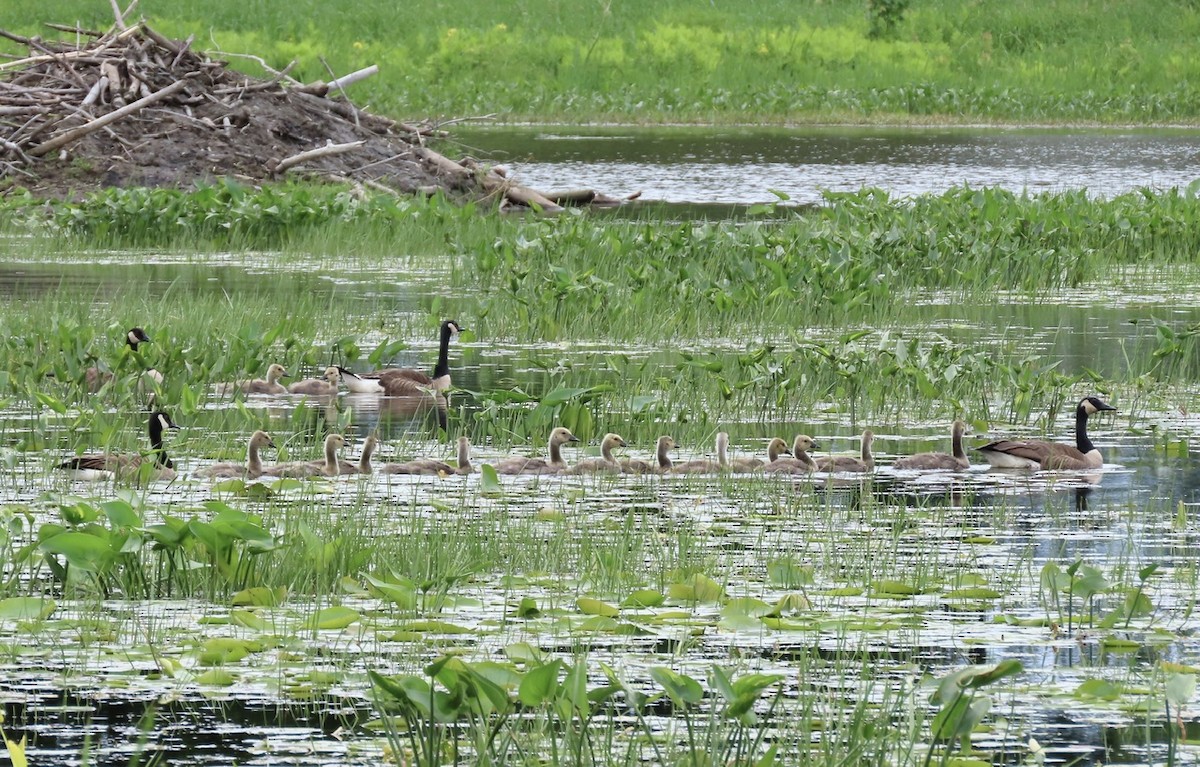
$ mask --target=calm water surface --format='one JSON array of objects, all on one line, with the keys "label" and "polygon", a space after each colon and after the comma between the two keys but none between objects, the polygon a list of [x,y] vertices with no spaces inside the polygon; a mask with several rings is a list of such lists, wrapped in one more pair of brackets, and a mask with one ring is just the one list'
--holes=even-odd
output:
[{"label": "calm water surface", "polygon": [[645,200],[736,203],[775,202],[775,190],[800,203],[819,203],[823,191],[849,192],[876,186],[901,197],[941,192],[954,185],[998,187],[1031,193],[1083,189],[1096,196],[1112,197],[1139,187],[1186,187],[1200,177],[1200,130],[1098,130],[946,128],[902,129],[837,127],[823,128],[641,128],[507,127],[456,131],[456,139],[476,151],[508,165],[518,181],[539,190],[590,188],[619,197],[642,191]]},{"label": "calm water surface", "polygon": [[[1078,686],[1096,678],[1149,689],[1161,661],[1200,665],[1200,619],[1192,617],[1200,555],[1194,520],[1200,511],[1200,471],[1184,453],[1163,450],[1164,433],[1183,440],[1200,429],[1200,417],[1182,408],[1096,419],[1092,431],[1108,462],[1097,472],[1031,475],[974,468],[961,474],[917,475],[887,468],[893,456],[945,447],[945,424],[875,423],[880,469],[873,478],[651,477],[507,479],[500,499],[480,493],[479,478],[341,478],[316,492],[288,495],[261,507],[281,515],[313,513],[351,523],[367,509],[378,521],[366,536],[420,535],[464,525],[496,540],[561,541],[568,549],[586,537],[596,549],[579,557],[626,557],[621,529],[635,527],[656,542],[648,559],[687,545],[686,559],[718,567],[728,593],[772,602],[793,591],[765,579],[764,563],[785,554],[814,567],[814,582],[803,588],[817,621],[788,631],[753,628],[703,604],[676,625],[627,612],[622,619],[644,623],[645,635],[579,631],[573,600],[597,587],[538,567],[480,569],[458,585],[440,619],[473,629],[469,635],[430,636],[428,645],[397,642],[371,634],[383,610],[376,599],[347,593],[336,598],[373,617],[345,633],[287,631],[316,606],[298,596],[270,616],[294,643],[232,667],[238,683],[218,688],[158,672],[160,654],[191,664],[199,637],[273,638],[227,620],[229,606],[195,599],[107,601],[102,606],[62,599],[52,627],[0,620],[0,692],[10,736],[29,732],[37,759],[67,758],[92,743],[95,765],[127,765],[139,718],[149,713],[157,724],[147,741],[173,764],[379,764],[382,746],[363,725],[375,712],[363,679],[367,668],[407,674],[449,647],[477,659],[496,659],[515,640],[568,656],[586,650],[591,663],[606,662],[649,691],[648,668],[663,664],[703,678],[708,665],[736,660],[746,668],[785,675],[786,702],[825,688],[833,699],[879,695],[857,675],[864,662],[896,680],[942,675],[968,664],[1020,658],[1027,671],[994,705],[1014,725],[1013,734],[991,733],[989,747],[1006,749],[1005,764],[1021,762],[1026,737],[1044,744],[1049,762],[1146,765],[1164,760],[1165,730],[1144,727],[1134,704],[1156,701],[1131,693],[1126,706],[1076,697]],[[1179,279],[1168,294],[1153,284],[1119,283],[1088,301],[1076,295],[1012,301],[988,311],[932,296],[917,309],[914,322],[965,344],[1010,343],[1071,373],[1086,366],[1120,376],[1125,359],[1153,353],[1157,340],[1149,316],[1180,325],[1200,321],[1194,302],[1179,303]],[[132,280],[144,280],[153,295],[173,291],[200,296],[247,290],[274,302],[302,292],[345,302],[372,318],[382,302],[419,326],[423,301],[440,288],[435,274],[398,282],[394,274],[319,266],[268,268],[245,254],[129,267],[115,254],[99,267],[7,263],[0,270],[0,300],[17,303],[37,295],[85,296],[100,302]],[[55,499],[71,494],[110,500],[116,488],[68,481],[47,470],[73,444],[73,414],[58,417],[16,401],[0,413],[0,433],[13,467],[2,475],[0,506],[31,515],[19,537],[59,520]],[[1150,593],[1156,612],[1124,633],[1138,644],[1129,654],[1110,651],[1077,621],[1053,631],[1039,572],[1046,563],[1068,564],[1079,559],[1126,584],[1139,566],[1160,565]],[[297,409],[299,398],[248,397],[248,412],[302,457],[344,414],[355,442],[375,431],[386,438],[381,459],[451,456],[422,419],[384,419],[377,404],[345,395],[325,407]],[[547,370],[587,366],[608,352],[603,342],[553,346],[483,338],[451,348],[456,386],[483,394],[516,385],[536,395],[547,387]],[[190,476],[207,463],[191,446],[241,405],[211,398],[169,445],[184,479],[144,494],[150,520],[195,514],[215,496],[210,483]],[[858,426],[830,411],[799,422],[729,424],[737,454],[759,453],[768,434],[812,433],[826,452],[853,452]],[[925,575],[944,589],[897,599],[836,590],[870,581],[882,569],[898,580]],[[946,598],[960,578],[980,578],[1003,596],[984,603]],[[434,338],[417,338],[394,362],[428,368],[436,353]],[[673,376],[675,348],[622,348]],[[511,621],[514,597],[532,596],[549,613],[543,620]],[[296,692],[310,667],[336,671],[338,683],[312,692]],[[745,339],[686,339],[689,349],[737,352]],[[510,453],[510,446],[479,440],[476,465]],[[34,429],[46,434],[47,453],[13,450]],[[462,417],[451,430],[468,429],[481,403],[461,393]],[[1044,430],[1056,439],[1070,439],[1070,419],[1064,414]],[[851,629],[848,621],[894,622],[895,628]],[[708,445],[691,443],[676,458],[704,457]],[[1101,610],[1115,610],[1124,593],[1100,595]],[[235,445],[246,437],[240,430],[220,436]],[[668,725],[671,712],[656,712],[654,726]],[[651,446],[638,443],[626,454],[645,455]],[[164,638],[161,647],[145,647],[150,634]]]}]

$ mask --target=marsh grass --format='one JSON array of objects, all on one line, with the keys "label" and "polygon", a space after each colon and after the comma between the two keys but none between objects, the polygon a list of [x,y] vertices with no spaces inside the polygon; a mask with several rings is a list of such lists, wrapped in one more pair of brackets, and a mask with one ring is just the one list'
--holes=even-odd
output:
[{"label": "marsh grass", "polygon": [[[910,4],[890,34],[874,35],[869,4],[762,1],[738,9],[673,0],[648,6],[587,2],[568,11],[545,0],[521,6],[480,8],[467,0],[423,0],[405,11],[423,23],[400,25],[395,7],[379,0],[359,4],[353,21],[318,3],[307,2],[285,12],[270,5],[248,6],[228,0],[199,4],[192,0],[161,0],[145,12],[153,25],[181,39],[194,35],[201,49],[261,55],[277,70],[296,60],[292,76],[303,82],[330,79],[325,63],[338,75],[377,63],[382,73],[351,89],[351,97],[389,115],[408,117],[498,114],[517,120],[706,122],[821,121],[1037,121],[1158,122],[1195,120],[1196,66],[1189,55],[1200,26],[1200,15],[1192,5],[1159,0],[1108,8],[1099,23],[1093,8],[1062,0],[1046,3],[1023,0],[990,10],[959,0]],[[40,22],[53,21],[103,28],[112,22],[107,6],[59,1],[14,9],[7,22],[16,33],[49,35]],[[235,65],[263,74],[252,61],[230,57]]]}]

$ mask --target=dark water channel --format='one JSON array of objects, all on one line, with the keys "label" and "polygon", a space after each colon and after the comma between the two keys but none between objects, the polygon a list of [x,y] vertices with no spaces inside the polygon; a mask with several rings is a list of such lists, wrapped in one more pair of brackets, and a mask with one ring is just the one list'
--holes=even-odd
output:
[{"label": "dark water channel", "polygon": [[1193,129],[1116,129],[1094,130],[1034,128],[989,129],[971,128],[708,128],[544,127],[461,129],[454,137],[473,151],[507,164],[519,181],[540,190],[589,188],[620,197],[641,191],[646,200],[743,204],[776,201],[775,189],[799,203],[819,202],[823,190],[846,192],[877,186],[899,197],[941,192],[954,185],[999,187],[1031,193],[1083,189],[1095,196],[1112,197],[1140,187],[1186,187],[1200,177],[1200,131]]}]

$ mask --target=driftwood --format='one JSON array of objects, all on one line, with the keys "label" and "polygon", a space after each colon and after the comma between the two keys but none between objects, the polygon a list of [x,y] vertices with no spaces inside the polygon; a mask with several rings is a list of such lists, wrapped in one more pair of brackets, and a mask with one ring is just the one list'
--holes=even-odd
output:
[{"label": "driftwood", "polygon": [[71,40],[51,40],[0,31],[0,35],[28,48],[28,56],[0,64],[0,187],[37,178],[33,188],[59,194],[85,186],[80,176],[92,167],[94,186],[187,186],[224,177],[256,183],[301,170],[309,177],[348,183],[357,188],[417,194],[436,192],[494,201],[500,208],[536,208],[545,213],[561,212],[563,205],[619,204],[623,201],[586,190],[545,195],[507,178],[504,168],[483,165],[468,157],[459,162],[425,145],[427,138],[446,136],[443,127],[461,120],[439,123],[401,122],[363,111],[348,100],[346,89],[379,72],[375,65],[305,85],[290,76],[295,60],[280,71],[253,54],[233,54],[259,63],[270,76],[265,79],[244,75],[192,48],[192,38],[182,41],[166,37],[143,22],[126,22],[137,0],[124,10],[111,0],[115,23],[107,32],[53,24],[47,27],[70,36]]}]

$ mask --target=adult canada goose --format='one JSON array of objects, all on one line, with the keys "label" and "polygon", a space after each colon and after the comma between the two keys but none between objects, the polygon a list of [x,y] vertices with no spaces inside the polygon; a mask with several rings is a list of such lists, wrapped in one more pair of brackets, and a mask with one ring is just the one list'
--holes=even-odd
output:
[{"label": "adult canada goose", "polygon": [[259,452],[266,447],[275,447],[271,437],[265,432],[260,430],[254,432],[249,439],[247,451],[247,458],[245,463],[230,462],[218,463],[198,471],[196,476],[212,478],[242,478],[255,479],[263,474],[263,466]]},{"label": "adult canada goose", "polygon": [[[113,373],[103,370],[99,367],[93,366],[86,369],[84,380],[85,386],[90,393],[94,393],[114,378]],[[126,332],[126,345],[131,353],[136,355],[139,350],[139,344],[152,342],[150,338],[141,327],[134,327]],[[162,374],[152,368],[143,371],[142,376],[151,380],[157,384],[161,384],[163,380]]]},{"label": "adult canada goose", "polygon": [[816,459],[815,463],[819,471],[828,472],[869,472],[874,470],[874,459],[871,449],[874,439],[874,433],[868,429],[863,432],[861,438],[861,458],[856,458],[849,456],[829,456]]},{"label": "adult canada goose", "polygon": [[622,473],[645,474],[660,474],[669,472],[674,464],[669,455],[669,451],[675,449],[677,445],[672,437],[664,435],[658,438],[656,445],[656,461],[651,463],[637,459],[626,459],[620,462]]},{"label": "adult canada goose", "polygon": [[256,379],[227,383],[219,383],[214,385],[215,391],[219,394],[230,394],[240,391],[244,393],[275,394],[288,394],[288,389],[278,382],[280,378],[288,377],[287,371],[283,366],[277,363],[272,363],[267,370],[265,379]]},{"label": "adult canada goose", "polygon": [[341,374],[338,367],[330,366],[325,369],[322,378],[310,378],[292,383],[287,387],[287,391],[292,394],[300,394],[320,396],[329,395],[336,395],[339,391],[339,383],[341,379]]},{"label": "adult canada goose", "polygon": [[1103,464],[1103,457],[1087,435],[1087,423],[1089,415],[1102,411],[1116,411],[1114,407],[1094,396],[1089,396],[1082,399],[1076,408],[1075,445],[1036,440],[1017,441],[1007,440],[997,440],[978,448],[990,465],[999,468],[1058,470],[1070,470],[1100,468]]},{"label": "adult canada goose", "polygon": [[277,464],[265,469],[263,473],[272,476],[287,477],[338,476],[341,472],[341,465],[336,452],[346,444],[343,436],[338,434],[329,434],[324,441],[324,460],[304,462],[300,461]]},{"label": "adult canada goose", "polygon": [[373,473],[372,458],[379,442],[377,437],[373,434],[364,439],[359,461],[351,462],[343,459],[339,461],[339,471],[340,475],[357,474],[369,474]]},{"label": "adult canada goose", "polygon": [[464,330],[455,320],[444,320],[440,327],[439,353],[432,376],[413,368],[388,368],[366,373],[356,373],[343,369],[341,371],[349,391],[360,393],[379,393],[391,396],[398,396],[424,390],[444,391],[450,387],[452,382],[448,360],[449,343],[454,336]]},{"label": "adult canada goose", "polygon": [[893,468],[907,470],[935,471],[942,470],[957,471],[970,469],[970,462],[965,452],[962,441],[966,430],[966,424],[960,420],[954,420],[951,432],[952,442],[952,453],[948,454],[940,452],[927,452],[897,459],[893,464]]},{"label": "adult canada goose", "polygon": [[727,459],[731,470],[735,472],[749,472],[759,470],[765,466],[775,462],[788,453],[788,444],[782,439],[774,436],[768,444],[767,451],[768,460],[764,462],[762,459],[754,457]]},{"label": "adult canada goose", "polygon": [[564,444],[580,441],[577,437],[564,427],[556,427],[551,433],[548,442],[548,459],[536,458],[512,457],[501,460],[495,463],[493,467],[498,474],[516,475],[521,474],[543,474],[560,473],[566,469],[567,465],[562,456],[561,449]]},{"label": "adult canada goose", "polygon": [[452,474],[466,475],[473,472],[470,456],[470,442],[467,437],[463,436],[457,439],[457,464],[453,466],[435,459],[420,459],[402,463],[386,464],[383,470],[388,473],[431,475]]},{"label": "adult canada goose", "polygon": [[582,459],[562,473],[569,474],[602,473],[620,473],[622,468],[612,452],[616,447],[624,447],[628,444],[620,435],[613,433],[606,433],[603,438],[601,444],[601,458]]},{"label": "adult canada goose", "polygon": [[706,459],[695,459],[672,465],[671,472],[681,474],[697,474],[718,473],[729,469],[727,453],[729,435],[725,432],[719,432],[716,436],[715,444],[716,460]]},{"label": "adult canada goose", "polygon": [[173,463],[167,455],[163,443],[163,430],[179,428],[166,412],[160,410],[149,415],[148,426],[152,458],[138,454],[96,453],[78,455],[61,463],[57,468],[71,473],[74,478],[84,480],[139,477],[142,465],[151,459],[155,469],[150,470],[146,478],[150,480],[170,480],[176,477]]},{"label": "adult canada goose", "polygon": [[790,456],[781,457],[762,467],[763,472],[775,473],[806,474],[817,470],[816,464],[807,452],[819,446],[810,436],[801,434],[795,436],[792,447]]}]

